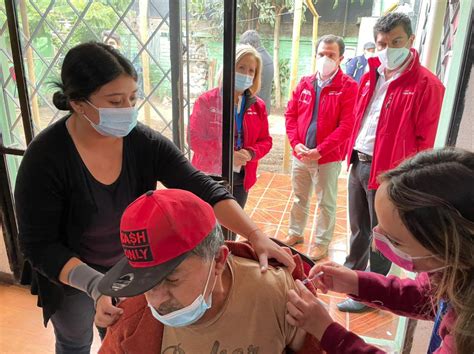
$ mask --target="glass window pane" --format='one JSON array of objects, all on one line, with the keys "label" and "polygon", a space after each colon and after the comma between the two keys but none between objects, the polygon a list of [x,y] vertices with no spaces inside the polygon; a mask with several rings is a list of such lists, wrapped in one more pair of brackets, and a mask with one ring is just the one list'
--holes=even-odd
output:
[{"label": "glass window pane", "polygon": [[77,44],[92,41],[102,42],[111,45],[132,62],[138,74],[138,96],[139,120],[172,139],[171,90],[168,1],[138,1],[130,0],[84,1],[79,2],[73,1],[59,0],[52,3],[48,1],[26,0],[19,3],[18,9],[20,21],[21,39],[34,127],[36,133],[69,113],[57,109],[52,102],[52,96],[59,89],[55,83],[59,82],[62,62],[68,51]]},{"label": "glass window pane", "polygon": [[223,1],[215,1],[213,11],[207,11],[200,1],[189,3],[189,51],[183,62],[185,76],[184,80],[187,85],[189,75],[189,97],[192,107],[186,129],[192,164],[197,168],[208,174],[217,175],[222,175],[222,126],[223,118],[222,113],[223,109],[221,83],[222,79],[223,55]]},{"label": "glass window pane", "polygon": [[4,2],[0,3],[0,131],[2,135],[3,144],[8,147],[20,149],[24,149],[26,146],[17,88],[15,71],[14,68],[6,15]]}]

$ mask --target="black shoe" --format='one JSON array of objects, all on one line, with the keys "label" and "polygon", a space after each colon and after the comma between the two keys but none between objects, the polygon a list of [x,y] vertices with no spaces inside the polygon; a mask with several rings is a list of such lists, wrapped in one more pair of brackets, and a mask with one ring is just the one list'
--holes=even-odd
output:
[{"label": "black shoe", "polygon": [[338,304],[337,305],[338,310],[342,312],[359,313],[365,312],[371,309],[367,306],[362,303],[349,298],[349,299],[346,300]]}]

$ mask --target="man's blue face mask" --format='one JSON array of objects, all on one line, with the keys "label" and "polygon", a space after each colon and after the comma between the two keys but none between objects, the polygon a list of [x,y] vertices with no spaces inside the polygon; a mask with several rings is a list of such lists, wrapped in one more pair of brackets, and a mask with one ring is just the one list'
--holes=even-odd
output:
[{"label": "man's blue face mask", "polygon": [[198,321],[212,305],[212,292],[215,285],[215,281],[208,298],[205,302],[204,295],[206,292],[214,262],[214,259],[211,263],[205,286],[203,291],[191,304],[176,311],[161,316],[156,309],[150,304],[148,305],[154,318],[167,326],[174,327],[184,327],[192,324]]},{"label": "man's blue face mask", "polygon": [[133,128],[137,125],[138,111],[136,107],[120,108],[98,108],[90,102],[86,101],[90,106],[95,108],[99,113],[99,123],[95,124],[84,114],[84,116],[98,133],[104,136],[121,137],[127,136]]}]

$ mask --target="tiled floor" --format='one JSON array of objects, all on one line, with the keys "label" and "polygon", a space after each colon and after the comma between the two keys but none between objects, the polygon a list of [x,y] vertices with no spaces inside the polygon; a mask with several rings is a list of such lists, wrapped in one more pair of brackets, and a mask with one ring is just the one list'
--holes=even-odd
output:
[{"label": "tiled floor", "polygon": [[[287,235],[289,218],[292,202],[291,180],[289,175],[266,173],[260,173],[257,184],[251,189],[245,209],[256,223],[268,236],[282,239]],[[321,295],[321,299],[329,304],[330,314],[342,325],[360,335],[379,339],[394,340],[396,334],[399,317],[387,312],[374,310],[360,314],[348,314],[338,311],[336,304],[344,300],[344,295],[333,293],[328,295]],[[347,181],[346,177],[340,177],[338,186],[337,211],[336,229],[328,253],[328,259],[343,264],[348,250],[347,197]],[[314,194],[310,206],[310,214],[304,235],[305,243],[295,247],[300,251],[307,253],[313,240],[314,228],[315,228],[314,215],[316,206]]]},{"label": "tiled floor", "polygon": [[[25,287],[0,283],[0,353],[5,354],[43,354],[54,353],[54,333],[51,323],[44,329],[41,309],[36,306],[37,297],[31,295],[29,290]],[[91,353],[97,353],[100,346],[100,341],[97,330],[95,330],[93,343]]]}]

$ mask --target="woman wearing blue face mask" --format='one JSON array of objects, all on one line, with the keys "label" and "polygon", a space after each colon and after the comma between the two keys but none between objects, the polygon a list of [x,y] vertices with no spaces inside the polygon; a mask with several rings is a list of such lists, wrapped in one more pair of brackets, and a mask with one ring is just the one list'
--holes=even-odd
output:
[{"label": "woman wearing blue face mask", "polygon": [[128,204],[147,191],[155,189],[158,180],[167,187],[189,190],[213,206],[217,219],[226,227],[249,238],[262,260],[262,269],[266,268],[267,257],[276,257],[285,264],[292,266],[292,258],[273,244],[246,215],[228,192],[208,177],[196,170],[168,139],[137,121],[138,112],[136,107],[137,75],[131,63],[111,47],[104,44],[91,42],[74,47],[66,54],[61,71],[60,91],[54,93],[53,102],[58,109],[69,111],[67,115],[37,135],[28,148],[20,166],[15,189],[15,198],[19,232],[19,242],[26,259],[23,282],[32,285],[32,293],[39,296],[38,304],[43,308],[44,322],[52,321],[55,332],[57,353],[88,353],[92,342],[94,315],[97,326],[106,327],[117,320],[122,310],[114,306],[110,297],[101,296],[96,286],[104,273],[123,256],[120,240],[119,227],[121,214]]},{"label": "woman wearing blue face mask", "polygon": [[[260,88],[262,64],[260,56],[256,50],[250,45],[239,45],[236,49],[235,84],[235,93],[234,98],[235,114],[234,174],[233,178],[234,182],[233,194],[242,208],[245,206],[249,189],[256,183],[258,162],[263,157],[269,152],[272,146],[272,139],[269,134],[267,114],[264,101],[255,95]],[[217,87],[203,94],[196,100],[189,123],[188,140],[190,146],[194,153],[192,160],[193,165],[205,173],[221,175],[222,171],[221,155],[222,149],[222,87]]]},{"label": "woman wearing blue face mask", "polygon": [[[314,280],[315,286],[325,293],[329,290],[347,294],[369,306],[391,311],[397,314],[418,319],[433,320],[435,324],[427,353],[474,353],[474,153],[458,149],[445,149],[422,152],[381,176],[375,199],[375,207],[379,223],[373,233],[376,248],[393,263],[409,271],[418,272],[416,279],[404,279],[367,272],[354,271],[332,262],[318,264],[310,271],[310,278],[322,271],[322,276]],[[320,340],[324,350],[329,353],[383,353],[335,322],[317,299],[300,285],[300,293],[290,292],[288,306],[290,323],[300,326]]]}]

